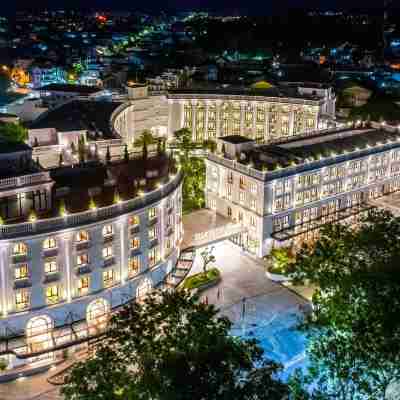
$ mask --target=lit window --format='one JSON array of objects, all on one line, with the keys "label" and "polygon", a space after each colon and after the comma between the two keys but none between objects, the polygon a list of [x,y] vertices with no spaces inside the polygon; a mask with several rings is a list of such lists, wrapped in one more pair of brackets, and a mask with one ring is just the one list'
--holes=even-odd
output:
[{"label": "lit window", "polygon": [[103,271],[103,286],[105,287],[109,287],[113,285],[115,280],[115,274],[114,270],[110,269],[111,270]]},{"label": "lit window", "polygon": [[59,286],[55,285],[51,285],[53,286],[48,286],[46,289],[46,299],[48,303],[55,303],[59,301],[60,299],[60,290]]},{"label": "lit window", "polygon": [[252,183],[250,186],[251,193],[256,194],[257,192],[257,185],[256,183]]},{"label": "lit window", "polygon": [[245,179],[242,175],[240,178],[239,185],[240,189],[246,189],[246,184]]},{"label": "lit window", "polygon": [[242,204],[245,200],[245,192],[241,191],[239,193],[239,200]]},{"label": "lit window", "polygon": [[129,259],[128,267],[128,271],[129,277],[132,277],[138,274],[140,267],[140,261],[139,257],[134,257]]},{"label": "lit window", "polygon": [[86,277],[83,277],[78,280],[77,293],[80,297],[81,296],[88,294],[89,290],[90,283],[90,279],[88,276],[84,276]]},{"label": "lit window", "polygon": [[113,234],[113,227],[110,223],[110,225],[105,225],[103,228],[102,233],[104,237],[108,236]]},{"label": "lit window", "polygon": [[149,240],[153,240],[157,238],[157,231],[156,227],[151,227],[153,228],[150,228],[148,233],[149,235]]},{"label": "lit window", "polygon": [[79,231],[76,236],[76,240],[77,242],[81,242],[88,241],[89,239],[89,235],[88,231],[82,230],[83,231]]},{"label": "lit window", "polygon": [[26,264],[22,264],[20,265],[19,265],[15,268],[14,273],[15,280],[23,279],[28,278],[28,265]]},{"label": "lit window", "polygon": [[57,266],[57,262],[54,260],[50,261],[48,261],[44,263],[44,270],[46,274],[57,272],[58,268]]},{"label": "lit window", "polygon": [[172,248],[172,242],[173,242],[171,238],[169,237],[168,236],[166,243],[166,247],[167,251],[171,250]]},{"label": "lit window", "polygon": [[89,263],[89,258],[87,253],[85,253],[77,255],[77,265],[80,266],[85,265]]},{"label": "lit window", "polygon": [[155,207],[151,208],[148,211],[148,216],[149,220],[150,220],[156,217],[157,215],[157,211]]},{"label": "lit window", "polygon": [[108,258],[113,256],[113,250],[111,246],[107,246],[109,247],[104,247],[102,250],[102,254],[104,259]]},{"label": "lit window", "polygon": [[17,310],[19,311],[27,309],[30,305],[30,294],[28,290],[21,290],[15,293],[15,305]]},{"label": "lit window", "polygon": [[155,247],[149,250],[148,258],[149,262],[149,266],[151,267],[155,265],[159,262],[160,259],[159,248],[158,246]]},{"label": "lit window", "polygon": [[43,243],[43,248],[44,250],[48,249],[52,249],[57,247],[56,239],[53,237],[48,237]]},{"label": "lit window", "polygon": [[129,218],[129,223],[130,225],[135,226],[140,224],[140,220],[138,215],[134,215]]},{"label": "lit window", "polygon": [[13,255],[26,255],[28,249],[26,244],[21,242],[17,243],[16,243],[13,248]]},{"label": "lit window", "polygon": [[131,249],[138,249],[140,246],[140,241],[139,237],[134,237],[131,241]]}]

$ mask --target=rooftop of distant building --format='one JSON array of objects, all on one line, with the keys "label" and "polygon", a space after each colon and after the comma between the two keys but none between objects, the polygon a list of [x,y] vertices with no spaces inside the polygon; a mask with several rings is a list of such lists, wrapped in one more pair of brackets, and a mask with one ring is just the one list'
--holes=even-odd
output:
[{"label": "rooftop of distant building", "polygon": [[31,123],[29,129],[38,129],[53,128],[60,132],[75,131],[85,130],[98,133],[101,138],[113,138],[115,135],[110,123],[110,120],[113,113],[123,103],[119,102],[80,100],[72,100],[50,111]]},{"label": "rooftop of distant building", "polygon": [[41,91],[54,91],[69,93],[79,93],[83,95],[88,95],[92,94],[97,93],[103,90],[104,89],[97,87],[93,86],[79,85],[73,84],[51,83],[53,84],[46,85],[41,87],[36,90]]}]

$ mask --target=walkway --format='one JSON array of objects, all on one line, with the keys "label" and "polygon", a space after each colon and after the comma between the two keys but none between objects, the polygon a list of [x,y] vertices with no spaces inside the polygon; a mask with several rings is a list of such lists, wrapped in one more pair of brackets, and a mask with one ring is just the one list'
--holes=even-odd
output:
[{"label": "walkway", "polygon": [[182,248],[191,247],[195,247],[197,248],[223,241],[231,237],[247,230],[242,224],[234,223],[229,219],[222,216],[211,210],[203,209],[202,210],[196,211],[187,215],[183,216],[184,236]]}]

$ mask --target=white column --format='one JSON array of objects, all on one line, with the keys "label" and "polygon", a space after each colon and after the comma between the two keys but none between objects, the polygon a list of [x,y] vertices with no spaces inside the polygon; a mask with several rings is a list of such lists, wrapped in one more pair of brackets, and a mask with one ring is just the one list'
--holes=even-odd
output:
[{"label": "white column", "polygon": [[196,135],[196,100],[192,100],[191,104],[192,106],[192,137],[193,141],[195,141],[197,140]]},{"label": "white column", "polygon": [[6,269],[9,264],[7,261],[7,245],[2,243],[0,246],[0,271],[1,287],[0,285],[1,291],[1,299],[0,297],[1,304],[1,308],[3,317],[6,317],[8,314],[7,290],[7,278]]},{"label": "white column", "polygon": [[265,130],[264,137],[265,141],[268,141],[270,137],[269,126],[269,103],[264,103],[265,117],[265,122],[264,120],[265,126]]},{"label": "white column", "polygon": [[291,106],[289,113],[289,136],[291,136],[295,134],[294,131],[294,111],[292,107]]},{"label": "white column", "polygon": [[254,139],[255,138],[257,137],[257,126],[256,122],[257,114],[257,103],[253,101],[251,104],[252,104],[253,115],[253,119],[252,123],[253,129],[252,135]]},{"label": "white column", "polygon": [[205,122],[204,131],[203,140],[207,140],[208,138],[208,122],[209,114],[208,116],[209,110],[209,101],[205,101]]},{"label": "white column", "polygon": [[221,100],[216,100],[215,104],[216,108],[216,137],[219,138],[217,137],[221,136],[221,131],[220,127],[221,123]]},{"label": "white column", "polygon": [[240,104],[240,135],[244,136],[248,136],[244,133],[244,128],[245,106],[245,102],[241,101]]},{"label": "white column", "polygon": [[72,298],[72,287],[71,254],[71,250],[72,234],[66,234],[62,236],[63,242],[65,262],[65,271],[64,271],[66,290],[66,298],[67,302],[71,302]]},{"label": "white column", "polygon": [[123,285],[126,281],[128,277],[128,260],[126,256],[126,243],[125,236],[126,230],[127,220],[126,216],[123,216],[123,217],[119,219],[120,229],[120,276],[121,282]]},{"label": "white column", "polygon": [[163,261],[165,256],[165,242],[164,237],[165,239],[165,206],[166,200],[164,197],[161,202],[159,206],[160,210],[160,229],[159,236],[160,256],[161,260]]}]

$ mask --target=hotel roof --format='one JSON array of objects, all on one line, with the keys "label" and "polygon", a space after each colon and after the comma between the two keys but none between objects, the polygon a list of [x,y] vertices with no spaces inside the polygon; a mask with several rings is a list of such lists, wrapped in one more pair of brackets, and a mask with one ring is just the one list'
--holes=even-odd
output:
[{"label": "hotel roof", "polygon": [[75,100],[65,103],[61,106],[50,111],[43,116],[32,122],[29,129],[36,129],[55,128],[58,132],[79,131],[84,130],[101,133],[102,137],[107,138],[113,138],[115,135],[110,124],[110,120],[113,113],[122,103],[120,102],[100,101],[80,100]]}]

